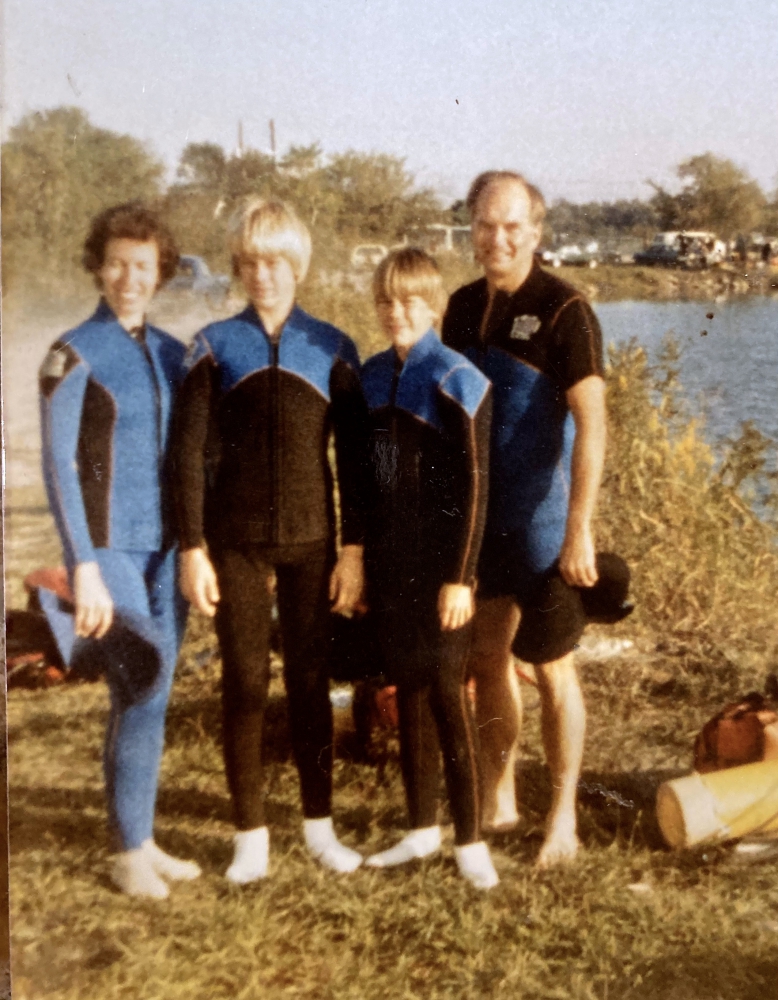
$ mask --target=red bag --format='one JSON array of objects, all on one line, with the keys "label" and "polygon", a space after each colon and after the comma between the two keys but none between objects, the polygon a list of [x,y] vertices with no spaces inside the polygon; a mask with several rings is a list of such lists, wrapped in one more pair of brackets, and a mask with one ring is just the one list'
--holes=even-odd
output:
[{"label": "red bag", "polygon": [[761,694],[753,692],[738,702],[728,705],[705,725],[695,740],[694,751],[694,767],[697,772],[703,773],[765,760],[778,760],[778,706]]}]

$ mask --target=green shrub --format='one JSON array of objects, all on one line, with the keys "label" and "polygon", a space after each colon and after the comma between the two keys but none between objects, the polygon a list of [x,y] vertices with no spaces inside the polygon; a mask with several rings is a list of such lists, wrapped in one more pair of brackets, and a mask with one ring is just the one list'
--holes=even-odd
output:
[{"label": "green shrub", "polygon": [[[719,664],[722,682],[736,679],[735,665],[754,663],[756,675],[775,660],[778,645],[777,619],[778,565],[774,478],[765,468],[770,442],[752,424],[745,424],[738,439],[727,443],[719,454],[704,440],[700,421],[687,413],[677,375],[678,346],[667,341],[657,367],[652,369],[643,348],[635,342],[610,348],[607,369],[609,426],[609,450],[599,509],[598,546],[621,552],[633,568],[637,609],[634,621],[701,663]],[[754,505],[760,496],[764,516],[756,516]]]}]

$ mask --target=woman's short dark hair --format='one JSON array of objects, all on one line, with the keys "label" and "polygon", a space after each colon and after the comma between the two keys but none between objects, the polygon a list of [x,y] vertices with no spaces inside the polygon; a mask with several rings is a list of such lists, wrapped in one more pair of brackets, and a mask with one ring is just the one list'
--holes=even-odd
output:
[{"label": "woman's short dark hair", "polygon": [[106,209],[93,219],[84,247],[82,262],[85,269],[97,277],[104,263],[107,244],[111,239],[129,239],[144,242],[155,241],[159,255],[159,285],[163,285],[172,278],[178,265],[179,253],[172,233],[155,212],[139,202],[130,202]]}]

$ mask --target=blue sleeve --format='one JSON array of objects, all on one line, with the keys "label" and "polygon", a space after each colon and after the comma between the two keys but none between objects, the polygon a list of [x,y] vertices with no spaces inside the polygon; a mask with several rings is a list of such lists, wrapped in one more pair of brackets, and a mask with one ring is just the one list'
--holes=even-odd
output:
[{"label": "blue sleeve", "polygon": [[73,349],[66,345],[55,345],[48,354],[40,373],[40,405],[43,473],[50,507],[61,538],[66,562],[71,569],[78,563],[94,561],[95,553],[89,530],[78,471],[77,456],[82,409],[89,373],[86,365]]}]

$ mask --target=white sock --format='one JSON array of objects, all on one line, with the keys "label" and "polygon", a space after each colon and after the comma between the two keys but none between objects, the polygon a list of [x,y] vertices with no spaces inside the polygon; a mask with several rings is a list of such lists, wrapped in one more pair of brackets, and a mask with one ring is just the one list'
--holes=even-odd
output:
[{"label": "white sock", "polygon": [[333,826],[331,816],[319,819],[305,819],[303,824],[304,838],[307,846],[312,855],[324,865],[337,872],[344,873],[352,872],[362,864],[363,858],[359,853],[345,846],[337,839]]},{"label": "white sock", "polygon": [[122,852],[116,855],[112,863],[111,874],[112,881],[124,893],[133,896],[163,899],[169,895],[168,887],[155,871],[148,854],[144,847]]},{"label": "white sock", "polygon": [[226,873],[226,878],[232,882],[239,885],[246,884],[258,879],[266,877],[268,869],[269,849],[269,834],[267,826],[245,831],[238,831],[234,837],[235,851],[233,861]]},{"label": "white sock", "polygon": [[176,858],[168,854],[157,845],[151,837],[142,843],[141,847],[146,853],[156,874],[161,877],[173,880],[193,880],[201,874],[201,868],[194,862]]},{"label": "white sock", "polygon": [[418,828],[413,830],[402,839],[397,845],[382,852],[373,855],[366,859],[366,864],[373,867],[387,867],[406,863],[412,860],[425,857],[439,850],[441,846],[441,831],[439,825],[427,828]]},{"label": "white sock", "polygon": [[459,873],[478,889],[489,889],[498,884],[499,878],[494,868],[488,848],[484,841],[474,843],[461,846],[455,846],[454,851]]}]

